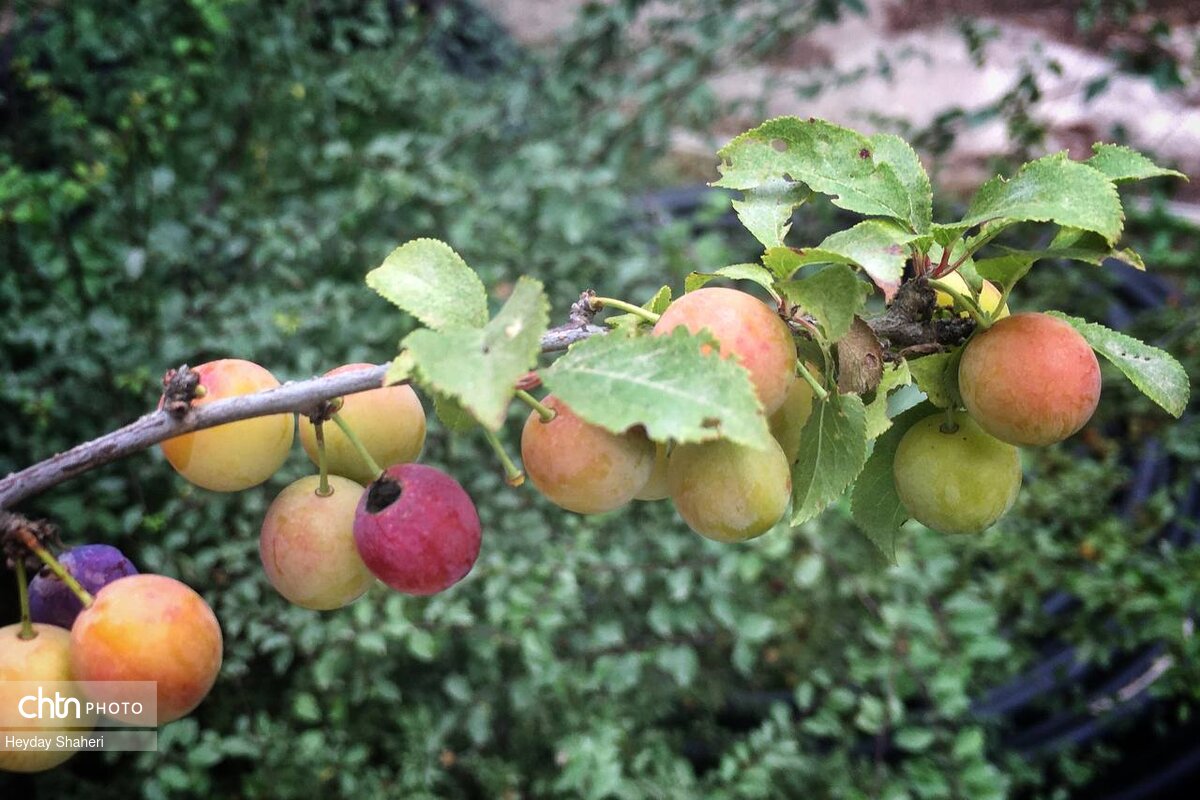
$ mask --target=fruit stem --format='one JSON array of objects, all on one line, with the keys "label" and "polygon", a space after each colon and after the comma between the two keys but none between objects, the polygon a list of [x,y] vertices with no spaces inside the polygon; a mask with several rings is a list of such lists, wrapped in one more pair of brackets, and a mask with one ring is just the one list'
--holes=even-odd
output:
[{"label": "fruit stem", "polygon": [[959,427],[955,420],[954,409],[948,406],[945,410],[945,419],[938,428],[943,434],[952,434],[958,431]]},{"label": "fruit stem", "polygon": [[930,285],[947,294],[954,300],[956,307],[960,307],[967,311],[981,329],[987,329],[992,324],[989,315],[985,314],[973,299],[959,292],[953,287],[946,285],[943,281],[934,279],[929,281]]},{"label": "fruit stem", "polygon": [[325,439],[323,429],[323,421],[318,419],[314,424],[316,445],[318,457],[319,483],[316,494],[321,497],[327,497],[333,494],[328,479]]},{"label": "fruit stem", "polygon": [[515,397],[530,406],[533,410],[537,412],[542,422],[546,423],[556,418],[557,412],[536,399],[533,395],[526,391],[518,388],[515,393]]},{"label": "fruit stem", "polygon": [[484,428],[484,435],[504,468],[506,481],[511,487],[518,487],[524,484],[525,474],[517,467],[508,454],[496,434]]},{"label": "fruit stem", "polygon": [[594,309],[610,308],[627,312],[651,323],[652,324],[658,321],[661,315],[655,313],[646,309],[618,299],[603,297],[592,297],[589,302]]},{"label": "fruit stem", "polygon": [[339,414],[336,413],[331,417],[354,447],[373,475],[377,478],[382,474],[383,470],[372,457],[363,444],[351,428]]},{"label": "fruit stem", "polygon": [[797,370],[800,376],[807,382],[814,393],[822,402],[828,399],[828,390],[820,384],[802,361],[797,360]]},{"label": "fruit stem", "polygon": [[33,626],[31,619],[27,578],[25,565],[23,559],[19,558],[16,561],[16,572],[19,596],[21,619],[21,630],[17,637],[23,640],[30,640],[36,638],[37,633]]},{"label": "fruit stem", "polygon": [[78,597],[84,608],[90,608],[94,601],[93,597],[62,565],[53,555],[40,544],[34,536],[27,531],[21,531],[18,535],[25,546],[47,565],[50,570]]}]

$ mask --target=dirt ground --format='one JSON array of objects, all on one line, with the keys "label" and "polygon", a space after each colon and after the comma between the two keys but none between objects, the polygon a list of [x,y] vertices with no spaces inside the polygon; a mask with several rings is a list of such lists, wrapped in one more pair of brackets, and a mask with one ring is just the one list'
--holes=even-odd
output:
[{"label": "dirt ground", "polygon": [[[1050,130],[1049,150],[1069,149],[1076,157],[1085,156],[1091,141],[1122,138],[1197,178],[1185,192],[1187,199],[1200,200],[1200,82],[1195,64],[1188,70],[1200,32],[1200,3],[1195,0],[1149,0],[1146,11],[1121,24],[1101,25],[1084,35],[1076,32],[1071,21],[1079,0],[866,0],[867,16],[849,15],[757,63],[741,64],[716,77],[712,85],[726,99],[762,99],[769,115],[793,114],[822,117],[869,131],[884,124],[921,127],[951,108],[978,109],[1010,90],[1026,66],[1034,70],[1044,91],[1030,112]],[[509,28],[517,39],[533,47],[551,42],[574,18],[583,0],[482,0],[482,4]],[[949,189],[975,184],[984,177],[989,157],[1005,148],[1008,136],[1001,121],[980,124],[957,138],[934,180]],[[711,131],[677,133],[675,146],[681,158],[711,156],[714,147],[757,120],[728,119],[716,121]],[[1177,57],[1190,84],[1169,90],[1158,89],[1150,76],[1112,70],[1114,56],[1131,66],[1167,54]],[[977,66],[958,27],[964,15],[990,30],[984,63]],[[795,89],[832,75],[848,73],[865,66],[868,77],[826,89],[813,98],[803,98]],[[890,76],[871,74],[881,52],[893,61]],[[1101,76],[1110,75],[1105,91],[1089,99],[1088,90]],[[1156,21],[1170,21],[1171,37],[1151,36]]]}]

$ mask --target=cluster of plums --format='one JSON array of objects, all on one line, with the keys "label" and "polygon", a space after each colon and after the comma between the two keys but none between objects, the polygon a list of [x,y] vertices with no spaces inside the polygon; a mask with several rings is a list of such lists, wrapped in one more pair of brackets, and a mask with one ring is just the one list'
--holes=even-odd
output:
[{"label": "cluster of plums", "polygon": [[[322,423],[328,478],[325,492],[317,475],[303,477],[283,489],[270,504],[262,524],[259,551],[264,570],[272,586],[291,603],[313,610],[333,610],[357,600],[378,580],[399,591],[419,596],[440,592],[465,577],[478,557],[482,530],[473,502],[457,481],[434,467],[411,463],[421,453],[426,433],[426,418],[420,401],[411,387],[402,384],[345,396],[338,414],[384,473],[376,476],[348,436],[332,423]],[[236,491],[258,485],[275,473],[287,458],[294,440],[295,417],[287,413],[234,422],[163,441],[162,450],[175,469],[193,484],[216,491]],[[194,367],[203,390],[193,403],[198,406],[224,398],[265,390],[280,385],[270,372],[253,362],[226,358]],[[319,463],[317,429],[307,417],[299,418],[301,445],[314,463]],[[328,376],[372,366],[367,364],[349,364],[328,372]]]},{"label": "cluster of plums", "polygon": [[[29,583],[29,602],[34,636],[23,639],[21,623],[0,628],[0,727],[7,735],[31,741],[35,736],[90,729],[92,719],[86,714],[70,723],[46,717],[33,720],[18,718],[19,699],[15,694],[29,692],[29,687],[16,682],[53,682],[44,692],[78,699],[80,707],[119,707],[129,701],[112,682],[141,681],[157,683],[156,723],[163,724],[187,715],[201,702],[213,686],[222,662],[222,634],[216,617],[206,601],[185,584],[163,575],[141,574],[119,550],[107,545],[84,545],[65,552],[58,561],[94,599],[86,609],[73,590],[46,569]],[[0,749],[0,771],[35,772],[55,767],[73,755],[72,749]],[[132,723],[120,713],[109,715]]]}]

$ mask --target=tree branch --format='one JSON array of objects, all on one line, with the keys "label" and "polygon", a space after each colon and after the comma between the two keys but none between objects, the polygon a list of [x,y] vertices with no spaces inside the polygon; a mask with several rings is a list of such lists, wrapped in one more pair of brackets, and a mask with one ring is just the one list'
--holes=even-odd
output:
[{"label": "tree branch", "polygon": [[[380,388],[389,364],[381,364],[368,369],[356,370],[333,376],[288,383],[279,387],[252,394],[233,397],[194,407],[178,418],[165,410],[156,410],[121,428],[0,479],[0,510],[11,508],[19,502],[93,469],[182,434],[244,419],[281,413],[311,414],[319,404],[338,397]],[[562,351],[575,342],[605,332],[604,328],[573,316],[571,323],[549,330],[542,338],[542,353]]]}]

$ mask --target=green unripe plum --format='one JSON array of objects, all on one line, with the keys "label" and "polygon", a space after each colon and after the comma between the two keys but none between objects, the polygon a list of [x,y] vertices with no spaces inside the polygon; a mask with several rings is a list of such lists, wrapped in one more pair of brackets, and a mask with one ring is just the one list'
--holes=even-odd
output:
[{"label": "green unripe plum", "polygon": [[[769,427],[772,435],[782,448],[789,464],[796,462],[800,446],[802,431],[812,412],[814,396],[813,389],[806,380],[798,379],[791,386],[782,404],[768,419]],[[810,368],[814,375],[818,373]]]},{"label": "green unripe plum", "polygon": [[946,414],[939,412],[916,423],[901,438],[894,458],[894,481],[899,498],[913,518],[930,528],[945,533],[977,533],[989,527],[1008,511],[1017,497],[1022,480],[1018,448],[990,436],[964,412],[955,412],[953,417],[955,428],[951,433],[942,429],[947,423]]},{"label": "green unripe plum", "polygon": [[74,755],[74,750],[45,750],[32,746],[32,740],[91,729],[93,717],[89,715],[78,721],[55,720],[48,717],[30,720],[20,716],[19,700],[40,688],[23,682],[38,682],[43,695],[53,698],[56,692],[77,701],[82,709],[88,700],[66,684],[73,680],[70,663],[70,633],[65,629],[47,624],[33,623],[36,636],[30,639],[20,639],[22,626],[18,623],[0,628],[0,729],[5,737],[29,743],[31,749],[23,750],[10,747],[0,751],[0,771],[31,773],[48,770],[61,764]]},{"label": "green unripe plum", "polygon": [[552,420],[544,423],[536,411],[531,413],[522,430],[521,451],[525,470],[531,482],[546,498],[559,507],[581,514],[603,513],[623,506],[645,487],[652,474],[656,457],[655,445],[640,428],[617,435],[582,420],[564,403],[554,396],[548,396],[541,402],[557,413]]},{"label": "green unripe plum", "polygon": [[353,526],[358,505],[364,491],[363,487],[347,479],[332,475],[327,478],[332,494],[324,496],[317,494],[320,482],[318,476],[303,477],[286,487],[272,502],[265,515],[260,538],[260,558],[269,581],[280,594],[295,605],[314,610],[329,610],[343,607],[363,595],[375,581],[360,555],[354,540]]},{"label": "green unripe plum", "polygon": [[1021,313],[998,321],[986,330],[973,336],[964,350],[959,369],[959,389],[966,409],[982,428],[993,436],[1014,445],[1043,446],[1062,441],[1082,428],[1092,416],[1098,404],[1101,391],[1101,376],[1098,362],[1090,344],[1066,321],[1040,313]]},{"label": "green unripe plum", "polygon": [[[258,485],[272,476],[286,460],[293,441],[295,423],[293,414],[279,414],[238,421],[174,437],[161,443],[162,451],[176,471],[191,483],[206,489],[225,492],[238,491]],[[205,394],[193,400],[192,406],[197,408],[218,400],[278,387],[279,383],[269,371],[255,363],[239,359],[223,359],[198,365],[193,370],[199,377]]]},{"label": "green unripe plum", "polygon": [[649,478],[644,486],[637,493],[634,499],[645,501],[655,501],[665,499],[669,496],[669,489],[667,483],[667,472],[669,448],[667,444],[657,442],[656,446],[654,465]]},{"label": "green unripe plum", "polygon": [[668,485],[675,507],[692,530],[704,537],[726,543],[739,542],[761,535],[772,528],[786,511],[791,492],[790,466],[782,448],[772,439],[769,449],[757,450],[725,440],[677,445],[670,454],[668,466]]},{"label": "green unripe plum", "polygon": [[681,326],[693,334],[707,328],[719,344],[719,352],[722,357],[733,357],[747,369],[765,413],[770,415],[781,406],[795,378],[796,348],[789,328],[773,309],[751,295],[734,289],[707,287],[686,294],[673,302],[661,316],[653,329],[654,335],[664,335]]},{"label": "green unripe plum", "polygon": [[[421,403],[414,390],[407,385],[385,387],[345,396],[338,414],[358,437],[374,460],[384,469],[395,464],[415,461],[422,450],[426,434],[426,417]],[[337,425],[327,422],[323,427],[328,471],[362,484],[370,483],[376,477],[362,459],[357,450]],[[315,427],[307,417],[301,416],[299,426],[301,444],[314,465],[318,464]],[[327,377],[374,366],[364,362],[341,366],[328,372]]]}]

